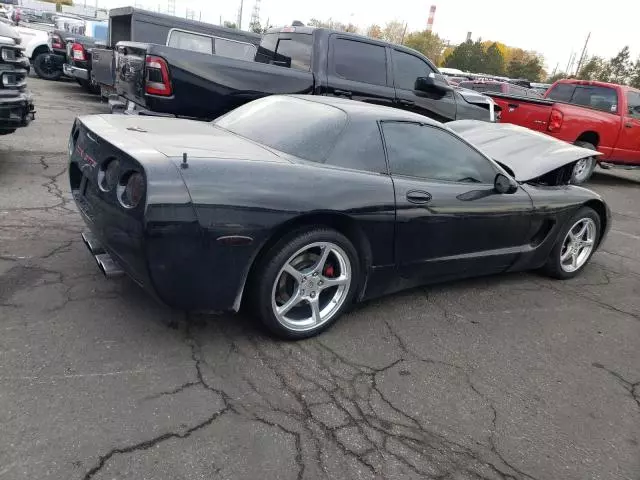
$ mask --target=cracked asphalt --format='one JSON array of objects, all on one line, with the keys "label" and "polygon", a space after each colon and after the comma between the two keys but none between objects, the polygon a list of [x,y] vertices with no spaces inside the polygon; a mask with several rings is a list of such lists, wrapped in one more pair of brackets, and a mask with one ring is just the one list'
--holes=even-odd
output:
[{"label": "cracked asphalt", "polygon": [[229,315],[185,315],[159,306],[127,278],[105,280],[80,239],[83,225],[68,191],[66,148],[68,133],[75,115],[106,112],[106,107],[72,83],[52,83],[30,78],[38,113],[35,123],[13,135],[0,138],[0,479],[348,479],[531,480],[640,479],[640,173],[599,171],[589,186],[605,195],[615,215],[609,239],[580,278],[565,282],[552,281],[533,273],[484,278],[405,292],[362,305],[317,339],[292,343],[270,339],[251,319]]}]

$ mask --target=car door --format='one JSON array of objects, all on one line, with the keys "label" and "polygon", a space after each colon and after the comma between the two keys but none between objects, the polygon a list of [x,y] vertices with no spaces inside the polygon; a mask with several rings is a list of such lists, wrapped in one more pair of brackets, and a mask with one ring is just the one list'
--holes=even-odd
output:
[{"label": "car door", "polygon": [[512,264],[521,252],[529,249],[528,244],[532,236],[531,228],[532,200],[521,187],[514,194],[498,194],[494,189],[494,179],[499,170],[497,166],[458,136],[446,129],[428,124],[384,121],[382,125],[386,154],[395,190],[396,210],[396,240],[395,244],[396,262],[403,277],[412,279],[419,283],[458,277],[502,272]]},{"label": "car door", "polygon": [[329,62],[327,80],[327,95],[347,98],[373,104],[394,107],[395,93],[390,80],[386,47],[382,44],[333,33],[330,37],[329,48]]},{"label": "car door", "polygon": [[440,75],[428,62],[416,55],[394,48],[391,49],[393,65],[393,81],[395,89],[395,99],[397,106],[406,110],[417,113],[442,122],[456,120],[456,101],[452,90],[444,92],[435,89],[427,91],[416,90],[416,80],[420,77],[427,77],[431,74]]},{"label": "car door", "polygon": [[622,112],[622,126],[617,144],[612,156],[612,158],[618,161],[633,164],[640,164],[640,92],[631,90],[627,92],[627,112]]}]

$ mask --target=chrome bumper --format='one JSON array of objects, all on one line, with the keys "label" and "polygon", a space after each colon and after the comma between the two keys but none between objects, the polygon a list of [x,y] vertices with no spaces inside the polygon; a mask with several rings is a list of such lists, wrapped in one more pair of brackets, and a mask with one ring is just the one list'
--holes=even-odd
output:
[{"label": "chrome bumper", "polygon": [[67,76],[73,78],[84,80],[89,80],[88,70],[76,67],[65,63],[63,66],[63,73]]}]

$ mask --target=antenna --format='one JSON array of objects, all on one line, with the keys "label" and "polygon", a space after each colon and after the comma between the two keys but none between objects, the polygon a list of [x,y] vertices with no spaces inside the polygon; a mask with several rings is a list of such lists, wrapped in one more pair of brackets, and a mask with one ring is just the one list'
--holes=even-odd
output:
[{"label": "antenna", "polygon": [[255,2],[252,10],[251,19],[249,25],[250,28],[252,28],[256,25],[260,24],[260,4],[261,0],[255,0]]}]

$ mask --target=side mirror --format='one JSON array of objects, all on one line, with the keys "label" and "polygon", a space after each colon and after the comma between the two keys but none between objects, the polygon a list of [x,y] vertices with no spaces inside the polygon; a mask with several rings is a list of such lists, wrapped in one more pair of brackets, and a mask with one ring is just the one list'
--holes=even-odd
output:
[{"label": "side mirror", "polygon": [[511,194],[515,193],[518,189],[518,185],[516,181],[512,178],[508,177],[502,173],[498,173],[495,178],[494,183],[494,189],[497,193],[502,194]]},{"label": "side mirror", "polygon": [[437,91],[443,93],[450,91],[453,89],[442,75],[438,74],[431,73],[425,77],[417,77],[415,84],[414,89],[418,91],[428,92]]}]

